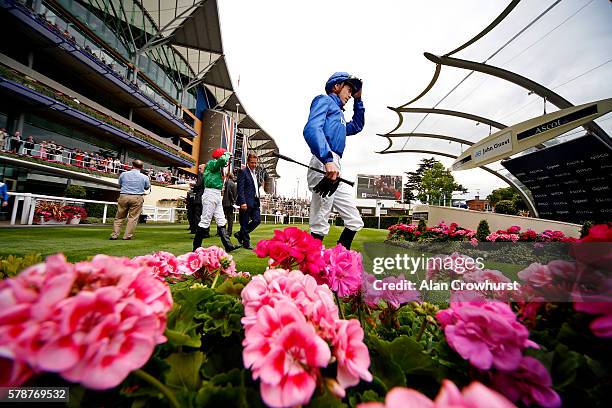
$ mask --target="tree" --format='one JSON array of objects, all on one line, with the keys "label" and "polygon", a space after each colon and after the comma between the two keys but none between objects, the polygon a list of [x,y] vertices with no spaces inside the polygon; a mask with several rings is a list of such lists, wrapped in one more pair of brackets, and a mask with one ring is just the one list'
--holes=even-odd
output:
[{"label": "tree", "polygon": [[434,158],[432,157],[428,159],[422,159],[416,171],[410,172],[405,172],[408,177],[408,181],[404,185],[404,203],[408,204],[417,198],[415,192],[419,190],[423,174],[426,170],[431,169],[434,163],[440,163]]},{"label": "tree", "polygon": [[485,220],[481,220],[477,228],[477,230],[476,237],[478,241],[485,242],[488,235],[490,235],[490,229],[487,221]]},{"label": "tree", "polygon": [[501,200],[496,204],[495,208],[495,212],[501,214],[513,215],[517,215],[518,212],[514,204],[511,200]]},{"label": "tree", "polygon": [[504,188],[499,188],[492,191],[490,195],[487,196],[487,201],[488,199],[489,203],[493,208],[500,201],[504,200],[508,200],[513,201],[515,195],[518,195],[512,187],[508,187]]},{"label": "tree", "polygon": [[82,186],[70,184],[66,188],[64,193],[65,197],[81,198],[85,198],[86,196],[86,189]]},{"label": "tree", "polygon": [[513,187],[506,187],[493,190],[491,194],[486,198],[494,209],[500,201],[512,201],[514,207],[517,211],[522,210],[527,210],[527,206],[522,198],[518,193]]},{"label": "tree", "polygon": [[419,186],[417,197],[421,202],[436,203],[443,199],[445,203],[452,198],[452,193],[456,191],[464,193],[468,191],[463,186],[455,182],[455,180],[450,171],[446,169],[440,162],[435,162],[431,168],[424,171],[421,182]]}]

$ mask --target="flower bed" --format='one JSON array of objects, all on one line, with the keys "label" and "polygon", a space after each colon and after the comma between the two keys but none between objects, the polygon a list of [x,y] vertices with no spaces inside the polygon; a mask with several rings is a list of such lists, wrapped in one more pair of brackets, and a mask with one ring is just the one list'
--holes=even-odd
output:
[{"label": "flower bed", "polygon": [[[77,406],[157,406],[190,407],[303,406],[326,407],[452,407],[575,406],[604,407],[612,365],[610,356],[612,309],[609,299],[611,251],[594,252],[585,246],[612,241],[612,228],[606,225],[592,227],[589,235],[573,246],[573,255],[581,266],[564,261],[536,264],[518,273],[523,285],[513,303],[504,298],[484,301],[484,293],[455,291],[449,303],[426,303],[418,290],[374,290],[371,281],[377,277],[363,273],[361,254],[338,246],[327,249],[305,232],[293,227],[275,231],[274,238],[257,243],[256,255],[269,258],[269,268],[260,276],[238,271],[232,256],[215,246],[178,256],[163,251],[130,259],[97,255],[89,262],[69,263],[60,255],[50,256],[45,263],[28,267],[17,276],[0,282],[0,337],[2,386],[71,385],[71,403]],[[474,268],[468,271],[448,270],[468,282],[507,281],[501,272]],[[546,300],[552,291],[567,301],[555,304]],[[383,278],[386,283],[401,283],[403,276]],[[430,277],[434,279],[444,271],[435,269]]]},{"label": "flower bed", "polygon": [[389,232],[388,239],[403,240],[413,242],[420,241],[435,242],[458,241],[470,240],[475,237],[476,232],[459,226],[455,222],[447,226],[443,221],[434,227],[426,227],[409,224],[400,224],[394,225],[388,228]]},{"label": "flower bed", "polygon": [[[476,237],[476,231],[461,227],[454,223],[446,225],[443,221],[434,227],[425,227],[409,224],[400,224],[394,225],[388,228],[389,232],[387,239],[392,240],[414,242],[437,242],[460,241],[469,241],[475,244],[479,241]],[[577,240],[574,238],[565,236],[562,231],[545,230],[541,233],[537,233],[533,230],[529,229],[522,232],[520,226],[512,226],[505,230],[498,230],[486,236],[486,241],[493,242],[572,242]]]}]

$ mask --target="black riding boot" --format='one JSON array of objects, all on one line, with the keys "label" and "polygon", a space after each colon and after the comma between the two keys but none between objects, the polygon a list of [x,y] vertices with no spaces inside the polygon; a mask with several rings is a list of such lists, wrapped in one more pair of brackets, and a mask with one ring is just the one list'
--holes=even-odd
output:
[{"label": "black riding boot", "polygon": [[225,251],[229,253],[230,252],[240,248],[240,246],[234,246],[231,242],[231,240],[225,227],[226,226],[221,226],[223,227],[217,227],[217,232],[225,249]]},{"label": "black riding boot", "polygon": [[311,232],[311,236],[316,239],[322,242],[324,238],[324,236],[313,232]]},{"label": "black riding boot", "polygon": [[193,242],[193,250],[194,252],[197,248],[201,247],[202,241],[205,238],[209,237],[209,228],[204,228],[197,226]]},{"label": "black riding boot", "polygon": [[344,228],[337,242],[338,244],[342,244],[347,250],[350,250],[352,242],[357,231],[353,231],[347,228]]}]

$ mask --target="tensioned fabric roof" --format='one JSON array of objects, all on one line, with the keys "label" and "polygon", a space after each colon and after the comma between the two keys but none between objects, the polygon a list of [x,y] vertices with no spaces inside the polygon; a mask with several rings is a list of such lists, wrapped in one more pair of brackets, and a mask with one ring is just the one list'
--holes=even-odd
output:
[{"label": "tensioned fabric roof", "polygon": [[[177,0],[173,1],[163,0],[133,0],[143,8],[157,27],[156,38],[169,44],[181,54],[195,74],[194,82],[204,84],[218,100],[217,109],[223,109],[235,116],[238,108],[238,130],[249,138],[249,147],[259,155],[270,156],[271,148],[278,152],[278,148],[272,137],[265,132],[247,112],[239,99],[233,86],[223,53],[223,48],[218,9],[217,0]],[[271,177],[278,177],[276,166],[278,159],[275,157],[260,161]],[[261,140],[265,141],[266,150],[258,151]]]}]

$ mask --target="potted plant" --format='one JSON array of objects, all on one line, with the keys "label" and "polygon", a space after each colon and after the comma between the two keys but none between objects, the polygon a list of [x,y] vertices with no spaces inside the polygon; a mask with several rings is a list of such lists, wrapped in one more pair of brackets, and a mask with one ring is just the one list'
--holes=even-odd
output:
[{"label": "potted plant", "polygon": [[68,224],[78,224],[82,221],[87,219],[87,211],[83,207],[77,206],[64,206],[62,209],[66,215]]},{"label": "potted plant", "polygon": [[34,214],[34,223],[42,225],[61,225],[66,224],[68,219],[67,215],[63,212],[63,207],[60,203],[41,201],[37,203]]}]

